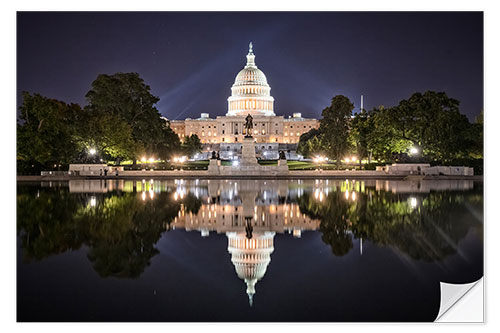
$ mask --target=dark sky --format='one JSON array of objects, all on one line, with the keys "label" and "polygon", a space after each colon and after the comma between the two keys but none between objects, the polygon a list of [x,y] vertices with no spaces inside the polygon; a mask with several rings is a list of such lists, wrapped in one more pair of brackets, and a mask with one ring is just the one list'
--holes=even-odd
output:
[{"label": "dark sky", "polygon": [[275,102],[275,114],[288,116],[295,112],[302,112],[303,116],[318,118],[333,96],[343,94],[350,98],[358,111],[362,93],[367,110],[379,105],[391,106],[410,96],[413,92],[431,90],[442,91],[461,102],[460,109],[472,119],[483,109],[483,14],[460,12],[437,13],[331,12],[243,12],[188,12],[56,13],[18,13],[18,64],[18,100],[21,91],[36,92],[49,97],[85,105],[85,94],[99,73],[138,72],[160,100],[157,106],[162,114],[171,119],[197,118],[201,112],[208,112],[212,117],[226,114],[228,96],[236,75],[244,67],[249,40],[253,42],[257,65],[267,76]]}]

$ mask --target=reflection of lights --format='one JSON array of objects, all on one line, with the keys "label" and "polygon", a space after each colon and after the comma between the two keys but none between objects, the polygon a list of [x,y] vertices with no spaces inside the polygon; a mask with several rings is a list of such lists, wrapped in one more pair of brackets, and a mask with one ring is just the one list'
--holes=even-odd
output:
[{"label": "reflection of lights", "polygon": [[174,200],[177,201],[178,199],[178,194],[176,191],[174,194]]},{"label": "reflection of lights", "polygon": [[232,166],[239,166],[239,162],[240,161],[236,160],[232,162]]},{"label": "reflection of lights", "polygon": [[146,199],[146,193],[144,192],[142,192],[142,200],[145,201]]},{"label": "reflection of lights", "polygon": [[149,193],[150,199],[154,199],[154,191],[150,190]]},{"label": "reflection of lights", "polygon": [[353,201],[357,200],[356,199],[356,192],[353,191],[351,196]]},{"label": "reflection of lights", "polygon": [[410,200],[410,204],[413,209],[417,207],[417,198],[413,197],[411,197]]},{"label": "reflection of lights", "polygon": [[349,198],[349,192],[347,191],[345,191],[345,197],[347,201]]},{"label": "reflection of lights", "polygon": [[91,207],[95,207],[96,205],[96,197],[94,196],[93,195],[90,199],[90,205]]}]

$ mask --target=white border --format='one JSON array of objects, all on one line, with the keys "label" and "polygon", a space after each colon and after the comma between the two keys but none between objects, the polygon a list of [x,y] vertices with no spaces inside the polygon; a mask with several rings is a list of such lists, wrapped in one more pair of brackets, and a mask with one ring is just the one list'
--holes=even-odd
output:
[{"label": "white border", "polygon": [[[2,166],[4,189],[1,193],[2,212],[4,213],[0,253],[2,266],[1,273],[0,307],[1,328],[3,332],[32,330],[52,332],[78,332],[90,330],[107,331],[111,329],[117,329],[124,332],[171,330],[196,330],[212,332],[242,332],[283,329],[300,332],[306,330],[320,331],[349,328],[362,329],[378,332],[399,331],[403,328],[410,331],[452,329],[456,332],[484,329],[498,331],[499,313],[498,303],[500,278],[498,272],[498,265],[494,264],[499,249],[494,237],[500,233],[498,215],[493,210],[496,200],[495,193],[500,186],[497,178],[490,174],[500,167],[499,152],[496,146],[500,141],[498,126],[498,119],[500,111],[496,106],[500,88],[497,83],[500,77],[499,65],[500,59],[499,45],[500,19],[498,1],[444,1],[430,0],[408,1],[370,0],[346,1],[272,1],[266,0],[230,1],[136,1],[127,0],[115,1],[89,0],[84,1],[50,0],[40,1],[2,1],[0,31],[3,47],[1,48],[2,90],[1,130],[4,158]],[[96,10],[103,11],[153,11],[204,10],[219,11],[238,10],[321,11],[325,10],[338,11],[371,11],[396,10],[413,11],[417,10],[446,11],[485,11],[485,156],[485,188],[486,220],[485,254],[486,325],[420,324],[414,325],[390,324],[227,324],[15,324],[16,279],[15,238],[16,231],[15,220],[15,143],[16,73],[16,12],[29,10],[86,11]]]}]

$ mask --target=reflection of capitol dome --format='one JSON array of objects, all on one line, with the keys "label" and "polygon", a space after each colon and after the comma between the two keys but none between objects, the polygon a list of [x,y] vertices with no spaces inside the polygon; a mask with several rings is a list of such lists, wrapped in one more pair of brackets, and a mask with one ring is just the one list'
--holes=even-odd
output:
[{"label": "reflection of capitol dome", "polygon": [[248,114],[266,116],[274,116],[273,107],[274,98],[270,94],[271,89],[267,82],[265,74],[256,66],[253,51],[252,43],[250,43],[246,66],[239,72],[231,89],[232,96],[228,98],[228,109],[227,116],[245,116]]},{"label": "reflection of capitol dome", "polygon": [[259,280],[263,278],[270,260],[270,256],[274,249],[273,245],[273,241],[275,233],[267,231],[265,232],[256,232],[251,239],[247,239],[245,233],[227,232],[228,242],[228,250],[231,255],[231,260],[235,267],[236,272],[239,278],[245,281],[247,285],[246,291],[248,295],[250,305],[252,305],[255,292],[255,285]]}]

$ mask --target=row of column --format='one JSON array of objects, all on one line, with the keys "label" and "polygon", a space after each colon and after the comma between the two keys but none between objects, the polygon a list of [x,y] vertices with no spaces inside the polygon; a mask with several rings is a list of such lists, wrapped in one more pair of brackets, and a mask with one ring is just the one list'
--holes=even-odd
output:
[{"label": "row of column", "polygon": [[250,100],[245,100],[233,101],[229,102],[229,111],[236,110],[246,110],[250,109],[267,110],[271,110],[272,112],[273,106],[271,101],[267,101],[248,99]]}]

